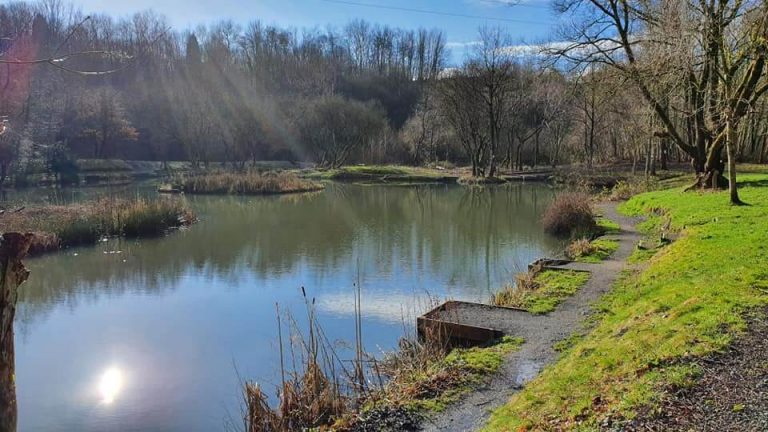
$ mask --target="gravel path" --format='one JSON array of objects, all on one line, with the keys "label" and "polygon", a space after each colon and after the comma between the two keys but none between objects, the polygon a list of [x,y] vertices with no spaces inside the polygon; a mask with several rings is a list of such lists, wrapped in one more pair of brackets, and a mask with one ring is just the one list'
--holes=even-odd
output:
[{"label": "gravel path", "polygon": [[489,417],[491,411],[506,402],[510,396],[540,372],[543,367],[557,359],[557,352],[553,349],[553,345],[573,333],[588,314],[593,303],[608,291],[625,265],[625,261],[632,252],[636,243],[641,237],[635,230],[636,220],[618,214],[614,203],[608,203],[600,206],[604,216],[620,224],[621,232],[609,236],[619,241],[619,248],[609,259],[597,264],[574,263],[563,267],[588,271],[592,272],[589,281],[576,294],[562,302],[555,311],[547,315],[531,316],[515,325],[515,336],[523,337],[525,342],[520,349],[509,356],[501,370],[488,385],[475,392],[437,417],[426,421],[422,426],[427,431],[471,431],[482,427]]}]

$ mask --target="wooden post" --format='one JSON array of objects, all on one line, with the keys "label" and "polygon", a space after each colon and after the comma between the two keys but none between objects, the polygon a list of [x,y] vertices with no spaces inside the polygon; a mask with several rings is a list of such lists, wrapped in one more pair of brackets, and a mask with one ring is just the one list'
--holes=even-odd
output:
[{"label": "wooden post", "polygon": [[32,238],[32,234],[6,233],[0,236],[0,432],[16,432],[17,426],[17,410],[15,380],[14,333],[13,327],[18,295],[18,288],[27,278],[29,273],[21,261],[28,251]]}]

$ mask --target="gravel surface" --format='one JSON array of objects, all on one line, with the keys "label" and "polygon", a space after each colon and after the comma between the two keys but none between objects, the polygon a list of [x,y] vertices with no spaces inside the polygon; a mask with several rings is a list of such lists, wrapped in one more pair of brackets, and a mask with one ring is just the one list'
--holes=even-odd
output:
[{"label": "gravel surface", "polygon": [[669,396],[661,403],[661,413],[646,413],[621,429],[632,431],[704,431],[721,432],[732,431],[747,432],[768,431],[768,310],[763,310],[758,317],[752,319],[747,333],[735,341],[728,351],[695,361],[703,371],[692,387],[680,390],[670,389]]},{"label": "gravel surface", "polygon": [[527,329],[536,326],[539,321],[539,316],[533,315],[525,311],[474,303],[470,303],[456,302],[451,305],[450,309],[436,312],[430,318],[437,319],[448,322],[473,326],[489,328],[502,331],[506,334],[512,336],[519,336]]},{"label": "gravel surface", "polygon": [[[529,315],[524,319],[517,315],[508,324],[510,334],[524,338],[525,342],[518,351],[510,354],[498,374],[484,387],[474,392],[462,401],[434,418],[428,419],[421,426],[426,431],[467,431],[479,429],[487,420],[491,411],[506,402],[510,396],[538,374],[544,366],[555,361],[558,357],[552,345],[573,333],[590,312],[590,305],[608,291],[625,265],[626,260],[632,252],[635,244],[641,237],[634,229],[636,220],[617,214],[615,204],[610,203],[601,206],[604,216],[619,223],[622,231],[611,236],[619,242],[619,248],[612,257],[598,264],[573,263],[563,267],[579,270],[587,270],[591,272],[590,280],[575,294],[562,302],[555,311],[549,314],[537,316]],[[488,327],[497,327],[495,323]]]}]

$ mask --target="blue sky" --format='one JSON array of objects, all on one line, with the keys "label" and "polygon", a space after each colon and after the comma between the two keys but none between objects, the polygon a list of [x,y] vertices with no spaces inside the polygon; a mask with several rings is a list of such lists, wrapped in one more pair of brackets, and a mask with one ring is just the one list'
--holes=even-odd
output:
[{"label": "blue sky", "polygon": [[[242,24],[257,19],[267,23],[296,28],[307,28],[331,26],[340,27],[355,18],[363,18],[370,22],[406,28],[440,28],[446,32],[452,53],[452,62],[459,62],[463,58],[466,45],[477,39],[477,28],[485,24],[502,26],[508,31],[516,43],[535,43],[550,40],[558,20],[549,7],[549,0],[517,0],[518,5],[510,6],[506,0],[290,0],[133,0],[127,1],[73,0],[86,13],[98,12],[118,16],[125,16],[141,10],[151,9],[168,17],[173,26],[181,30],[193,28],[199,24],[230,18]],[[381,5],[393,8],[412,9],[411,11],[360,6],[351,3]],[[444,14],[419,13],[413,9],[436,11]]]}]

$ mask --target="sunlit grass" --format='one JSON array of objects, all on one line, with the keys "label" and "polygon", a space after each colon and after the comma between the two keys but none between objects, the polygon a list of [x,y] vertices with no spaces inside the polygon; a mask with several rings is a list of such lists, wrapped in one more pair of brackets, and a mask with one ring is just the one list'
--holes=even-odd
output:
[{"label": "sunlit grass", "polygon": [[523,273],[517,276],[515,284],[507,286],[493,296],[491,301],[493,305],[525,309],[534,314],[540,314],[552,312],[564,299],[576,293],[588,280],[591,275],[587,272],[564,270],[545,270],[535,274],[529,273]]},{"label": "sunlit grass", "polygon": [[615,285],[612,292],[600,301],[594,329],[565,352],[558,362],[547,368],[504,406],[495,411],[485,430],[513,431],[550,429],[555,419],[558,429],[597,430],[602,419],[608,415],[632,418],[640,407],[653,407],[658,404],[665,388],[672,384],[688,382],[697,372],[681,360],[715,352],[725,348],[734,336],[745,329],[744,313],[768,302],[768,182],[768,175],[740,175],[742,199],[750,206],[730,206],[726,192],[683,192],[677,189],[645,193],[630,199],[622,208],[626,213],[651,217],[644,227],[650,230],[663,223],[660,213],[671,219],[671,229],[682,233],[678,239],[650,260],[647,268],[641,272],[627,272]]},{"label": "sunlit grass", "polygon": [[416,367],[399,365],[396,372],[391,374],[392,378],[381,391],[373,395],[367,409],[384,404],[403,407],[410,410],[434,412],[441,412],[449,405],[459,400],[489,376],[497,372],[510,352],[517,350],[524,341],[520,338],[506,337],[487,346],[454,349],[444,357],[431,357],[423,362],[418,362]]},{"label": "sunlit grass", "polygon": [[566,254],[569,258],[579,262],[592,263],[598,263],[608,258],[615,253],[619,246],[619,242],[613,239],[600,238],[592,241],[585,239],[576,240],[567,247]]}]

